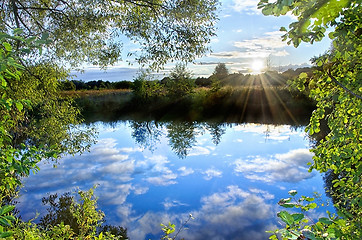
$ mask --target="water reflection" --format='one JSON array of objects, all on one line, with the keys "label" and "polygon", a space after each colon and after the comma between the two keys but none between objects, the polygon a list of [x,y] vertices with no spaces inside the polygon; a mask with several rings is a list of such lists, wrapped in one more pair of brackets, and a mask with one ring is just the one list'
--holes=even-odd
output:
[{"label": "water reflection", "polygon": [[130,239],[160,239],[160,223],[172,222],[178,224],[192,213],[195,219],[188,224],[189,229],[180,235],[188,239],[267,239],[266,231],[278,224],[275,217],[278,210],[277,203],[280,198],[285,197],[288,190],[293,189],[304,195],[312,195],[313,191],[323,192],[323,184],[321,176],[307,171],[307,164],[312,157],[308,150],[309,143],[305,136],[302,128],[294,128],[288,125],[228,124],[206,123],[120,121],[111,125],[100,123],[94,124],[100,133],[98,143],[93,146],[90,152],[79,156],[66,156],[60,160],[57,168],[53,168],[51,164],[40,164],[41,172],[24,180],[25,186],[21,193],[19,208],[24,219],[29,219],[35,216],[34,208],[42,215],[47,211],[41,207],[41,198],[47,194],[70,192],[77,187],[85,190],[99,183],[96,194],[99,198],[99,206],[106,214],[108,224],[126,227]]},{"label": "water reflection", "polygon": [[176,155],[181,158],[185,158],[191,151],[197,149],[196,144],[196,136],[201,135],[208,131],[211,137],[212,142],[215,146],[219,144],[227,126],[225,123],[207,123],[185,122],[172,121],[168,122],[142,121],[130,121],[130,127],[133,129],[132,136],[137,144],[153,152],[161,140],[162,135],[166,135],[169,145]]}]

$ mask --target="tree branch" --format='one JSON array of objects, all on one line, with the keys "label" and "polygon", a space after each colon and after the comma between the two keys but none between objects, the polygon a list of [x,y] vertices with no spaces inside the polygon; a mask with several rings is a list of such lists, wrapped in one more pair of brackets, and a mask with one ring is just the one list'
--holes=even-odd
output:
[{"label": "tree branch", "polygon": [[12,6],[12,10],[14,14],[14,17],[17,28],[20,28],[19,17],[18,11],[18,7],[15,2],[15,0],[12,0],[11,2]]},{"label": "tree branch", "polygon": [[337,84],[337,85],[341,87],[347,92],[355,97],[357,97],[357,98],[362,100],[362,96],[359,95],[355,93],[346,87],[342,84],[331,74],[331,70],[329,68],[327,71],[328,76],[332,79],[333,82]]}]

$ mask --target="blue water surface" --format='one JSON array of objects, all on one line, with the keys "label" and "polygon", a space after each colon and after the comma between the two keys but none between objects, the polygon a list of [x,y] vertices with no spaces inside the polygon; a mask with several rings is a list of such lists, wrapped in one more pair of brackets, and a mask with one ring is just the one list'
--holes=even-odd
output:
[{"label": "blue water surface", "polygon": [[[190,214],[194,217],[180,233],[180,238],[191,239],[267,239],[269,235],[265,231],[282,227],[275,214],[282,209],[277,203],[282,198],[288,197],[288,191],[294,189],[301,195],[312,196],[314,192],[320,193],[322,202],[329,200],[324,196],[323,177],[317,172],[308,172],[308,162],[312,161],[312,154],[309,150],[311,144],[302,127],[293,127],[288,125],[238,124],[220,124],[168,122],[160,123],[148,122],[120,121],[111,125],[100,122],[94,124],[99,134],[97,142],[88,152],[78,156],[66,156],[59,160],[56,168],[50,163],[39,163],[40,171],[24,180],[24,187],[21,191],[18,207],[24,220],[32,219],[38,211],[41,216],[46,213],[46,207],[41,205],[41,198],[48,194],[74,192],[77,188],[87,190],[97,183],[96,195],[98,199],[98,206],[106,215],[107,224],[119,225],[127,228],[130,239],[160,239],[161,233],[160,223],[166,224],[170,221],[179,227],[188,219]],[[322,216],[325,209],[312,210],[309,217],[316,218]]]}]

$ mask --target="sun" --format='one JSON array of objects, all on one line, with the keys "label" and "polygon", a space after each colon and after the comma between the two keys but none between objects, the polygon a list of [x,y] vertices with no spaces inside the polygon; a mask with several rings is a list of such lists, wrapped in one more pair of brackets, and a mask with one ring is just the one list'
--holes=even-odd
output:
[{"label": "sun", "polygon": [[261,73],[262,71],[265,67],[264,62],[260,60],[254,60],[251,64],[251,69],[253,73]]}]

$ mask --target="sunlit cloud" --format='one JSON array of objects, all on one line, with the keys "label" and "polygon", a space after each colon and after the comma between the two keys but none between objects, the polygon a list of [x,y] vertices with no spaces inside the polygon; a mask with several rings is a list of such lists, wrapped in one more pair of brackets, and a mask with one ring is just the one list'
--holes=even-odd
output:
[{"label": "sunlit cloud", "polygon": [[211,53],[210,55],[213,57],[229,59],[240,58],[242,58],[242,54],[244,53],[237,51],[225,51],[223,52],[219,52]]},{"label": "sunlit cloud", "polygon": [[206,180],[211,180],[211,179],[216,177],[220,177],[222,176],[222,172],[221,171],[214,168],[210,168],[210,169],[205,170],[207,171],[201,172],[205,175],[204,178]]},{"label": "sunlit cloud", "polygon": [[286,50],[281,48],[288,46],[286,42],[282,41],[281,37],[283,33],[279,31],[271,32],[266,33],[261,37],[252,39],[248,39],[234,42],[234,46],[241,49],[243,52],[240,57],[259,58],[264,58],[270,55],[279,56],[286,56],[290,54]]},{"label": "sunlit cloud", "polygon": [[237,173],[241,173],[247,178],[251,180],[255,180],[267,182],[274,182],[278,181],[287,182],[299,182],[306,179],[313,177],[315,173],[309,173],[307,163],[311,162],[313,154],[307,149],[295,149],[283,154],[276,154],[268,158],[257,156],[253,156],[246,159],[239,159],[234,162],[235,167],[234,170]]}]

